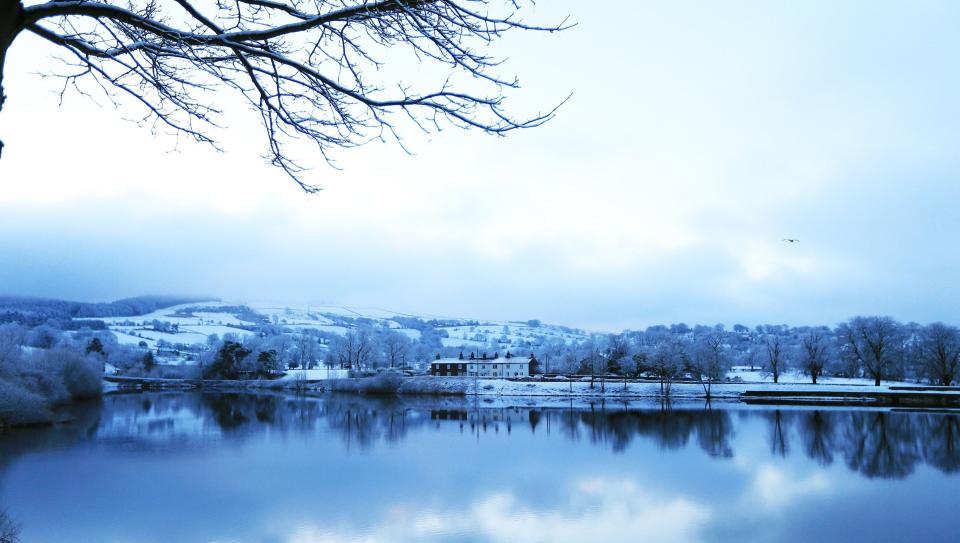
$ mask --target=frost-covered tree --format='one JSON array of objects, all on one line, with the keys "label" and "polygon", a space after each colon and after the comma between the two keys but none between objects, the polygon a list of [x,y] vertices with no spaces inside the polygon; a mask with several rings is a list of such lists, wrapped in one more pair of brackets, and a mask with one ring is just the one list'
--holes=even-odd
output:
[{"label": "frost-covered tree", "polygon": [[785,369],[786,361],[786,355],[783,343],[779,335],[773,335],[765,340],[765,355],[764,372],[772,377],[774,383],[778,383],[781,375]]},{"label": "frost-covered tree", "polygon": [[703,387],[705,395],[709,400],[712,395],[712,384],[723,380],[729,368],[729,361],[722,335],[713,332],[699,338],[694,348],[694,354],[689,359],[689,369],[695,379],[699,381]]},{"label": "frost-covered tree", "polygon": [[875,385],[879,386],[883,378],[888,378],[901,362],[902,336],[899,323],[892,318],[879,316],[867,317],[857,316],[838,326],[837,334],[843,344],[844,355],[861,367],[865,374],[874,379]]},{"label": "frost-covered tree", "polygon": [[331,349],[335,356],[340,367],[345,369],[354,370],[362,369],[370,364],[373,360],[374,342],[371,334],[369,330],[363,328],[355,331],[352,330],[342,337],[338,338],[335,342],[331,344]]},{"label": "frost-covered tree", "polygon": [[19,355],[26,341],[27,332],[26,328],[17,323],[5,323],[0,325],[0,366],[13,362]]},{"label": "frost-covered tree", "polygon": [[826,334],[820,329],[813,329],[801,338],[801,348],[798,357],[800,368],[802,372],[810,377],[813,384],[816,384],[818,379],[823,373],[830,359],[830,344],[826,339]]},{"label": "frost-covered tree", "polygon": [[405,366],[411,349],[411,342],[404,334],[388,329],[381,335],[380,342],[384,360],[387,365],[392,368]]},{"label": "frost-covered tree", "polygon": [[[504,105],[505,92],[518,86],[517,80],[501,76],[501,59],[491,55],[492,46],[511,30],[551,31],[562,30],[563,23],[543,27],[522,22],[516,0],[238,0],[234,2],[179,0],[160,2],[152,0],[53,0],[26,6],[22,0],[0,0],[0,111],[3,107],[3,64],[12,42],[28,33],[52,45],[50,52],[66,64],[59,74],[65,88],[103,95],[115,104],[132,102],[145,123],[216,146],[212,133],[224,116],[218,93],[232,90],[259,112],[266,135],[266,158],[289,174],[308,193],[318,189],[300,179],[302,169],[287,151],[288,145],[295,138],[313,142],[325,158],[331,151],[390,136],[400,142],[401,120],[427,132],[451,125],[497,134],[540,125],[552,117],[555,110],[523,117],[513,116]],[[404,77],[407,64],[416,68],[416,76]]]},{"label": "frost-covered tree", "polygon": [[603,371],[619,375],[623,370],[623,365],[629,360],[630,348],[631,348],[629,340],[625,334],[609,334],[606,338],[606,345],[604,349],[604,357],[606,361],[606,367]]},{"label": "frost-covered tree", "polygon": [[560,338],[554,337],[546,340],[539,351],[540,353],[538,357],[543,373],[548,373],[562,371],[564,370],[562,362],[564,354],[568,349],[566,342]]},{"label": "frost-covered tree", "polygon": [[316,338],[304,331],[294,337],[291,361],[297,367],[304,369],[310,369],[316,367],[319,363],[321,354],[319,344]]},{"label": "frost-covered tree", "polygon": [[921,332],[918,357],[922,376],[939,385],[948,386],[960,375],[960,331],[955,326],[951,326],[940,323],[933,323],[923,328]]},{"label": "frost-covered tree", "polygon": [[680,340],[661,341],[654,349],[652,355],[648,357],[648,371],[656,377],[660,385],[660,395],[664,398],[670,398],[673,381],[681,376],[688,359],[685,343]]}]

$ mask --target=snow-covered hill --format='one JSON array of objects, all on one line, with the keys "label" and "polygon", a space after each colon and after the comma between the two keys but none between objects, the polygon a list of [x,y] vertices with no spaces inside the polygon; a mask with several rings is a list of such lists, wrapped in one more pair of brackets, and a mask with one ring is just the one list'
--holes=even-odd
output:
[{"label": "snow-covered hill", "polygon": [[230,335],[241,338],[268,328],[274,333],[296,333],[308,330],[341,336],[360,329],[396,331],[415,341],[428,334],[438,339],[442,348],[469,351],[519,351],[540,346],[549,341],[562,341],[568,344],[588,338],[589,332],[532,321],[501,321],[470,318],[445,318],[421,316],[382,309],[335,305],[217,302],[202,302],[171,306],[142,316],[101,318],[120,343],[145,346],[152,349],[166,345],[183,348],[205,346],[211,334],[221,338]]}]

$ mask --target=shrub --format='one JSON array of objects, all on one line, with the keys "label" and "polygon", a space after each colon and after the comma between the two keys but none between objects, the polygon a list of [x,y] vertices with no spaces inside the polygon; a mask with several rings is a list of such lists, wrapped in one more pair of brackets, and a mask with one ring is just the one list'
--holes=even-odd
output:
[{"label": "shrub", "polygon": [[10,383],[18,386],[26,391],[40,396],[45,399],[48,404],[53,405],[63,404],[69,402],[70,398],[69,392],[64,385],[62,377],[59,371],[55,372],[51,372],[44,368],[20,371],[19,379]]},{"label": "shrub", "polygon": [[401,394],[420,395],[465,395],[469,381],[464,379],[454,378],[447,379],[432,377],[414,377],[405,379],[399,391]]},{"label": "shrub", "polygon": [[403,377],[399,374],[392,372],[383,372],[371,378],[362,381],[367,385],[365,389],[360,391],[372,394],[395,394],[399,389],[403,381]]},{"label": "shrub", "polygon": [[0,380],[0,427],[17,426],[52,422],[53,416],[46,401],[41,395],[27,390],[17,383]]},{"label": "shrub", "polygon": [[365,394],[395,394],[399,389],[404,380],[401,375],[391,372],[384,372],[374,377],[366,378],[358,378],[338,379],[330,380],[327,384],[330,390],[340,392],[349,392]]},{"label": "shrub", "polygon": [[100,396],[102,391],[102,385],[101,376],[94,363],[75,355],[67,358],[63,364],[61,372],[64,384],[72,399],[77,400],[88,399]]}]

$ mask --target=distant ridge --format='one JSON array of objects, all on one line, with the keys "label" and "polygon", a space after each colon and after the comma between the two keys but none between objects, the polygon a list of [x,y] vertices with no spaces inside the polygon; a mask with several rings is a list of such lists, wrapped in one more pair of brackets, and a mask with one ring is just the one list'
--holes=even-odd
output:
[{"label": "distant ridge", "polygon": [[159,295],[147,295],[121,299],[111,302],[79,302],[49,298],[16,296],[0,296],[0,322],[18,322],[34,325],[53,319],[91,318],[108,317],[138,316],[171,306],[189,303],[220,302],[219,298],[211,297]]}]

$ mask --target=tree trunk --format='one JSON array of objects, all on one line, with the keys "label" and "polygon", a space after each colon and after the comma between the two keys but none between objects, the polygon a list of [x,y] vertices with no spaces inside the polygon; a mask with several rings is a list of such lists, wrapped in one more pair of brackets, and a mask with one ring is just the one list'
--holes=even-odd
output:
[{"label": "tree trunk", "polygon": [[[24,16],[23,6],[20,0],[0,0],[0,111],[2,111],[6,97],[3,85],[3,77],[5,58],[8,50],[16,36],[22,28]],[[3,143],[0,139],[0,156],[2,156]]]},{"label": "tree trunk", "polygon": [[880,374],[877,374],[875,377],[875,386],[877,386],[879,387],[881,383],[881,379]]}]

